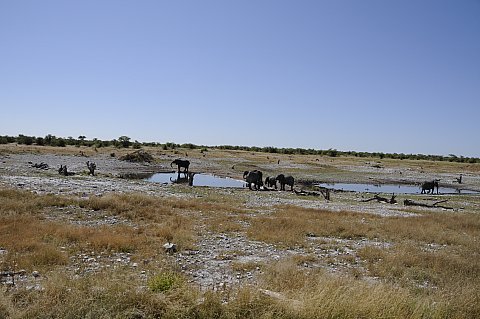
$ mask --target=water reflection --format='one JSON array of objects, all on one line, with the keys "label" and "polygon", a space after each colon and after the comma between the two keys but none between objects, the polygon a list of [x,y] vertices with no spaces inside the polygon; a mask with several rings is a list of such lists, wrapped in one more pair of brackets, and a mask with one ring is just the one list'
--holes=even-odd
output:
[{"label": "water reflection", "polygon": [[189,186],[193,186],[193,182],[195,174],[196,173],[182,172],[182,173],[178,172],[176,178],[174,179],[171,177],[169,178],[171,183],[182,184],[188,184]]}]

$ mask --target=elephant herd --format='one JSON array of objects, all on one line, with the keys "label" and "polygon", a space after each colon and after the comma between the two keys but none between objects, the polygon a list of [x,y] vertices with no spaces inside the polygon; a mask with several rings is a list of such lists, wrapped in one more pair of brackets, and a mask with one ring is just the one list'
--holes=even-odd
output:
[{"label": "elephant herd", "polygon": [[[277,184],[278,182],[280,185],[280,190],[285,192],[285,187],[286,185],[290,186],[290,190],[293,191],[294,183],[294,177],[289,175],[280,174],[276,176],[270,176],[266,177],[265,182],[263,182],[263,173],[257,169],[252,171],[244,171],[243,177],[249,189],[252,190],[252,184],[254,190],[259,190],[265,186],[269,188],[273,188],[278,189]],[[189,174],[189,168],[190,162],[186,160],[177,159],[171,162],[172,168],[174,164],[178,166],[178,175],[180,179],[180,172],[184,173],[186,179],[187,177],[190,185],[193,181],[193,174]],[[438,195],[439,181],[440,180],[436,179],[432,181],[426,181],[421,184],[421,194],[434,194],[435,188]],[[180,169],[183,168],[183,171]]]},{"label": "elephant herd", "polygon": [[254,190],[259,190],[263,186],[269,187],[269,188],[273,187],[277,190],[277,181],[280,185],[280,190],[285,192],[285,185],[291,186],[291,191],[293,191],[294,181],[294,177],[290,176],[291,175],[285,176],[284,174],[280,174],[276,176],[270,177],[266,177],[264,184],[263,179],[263,175],[261,171],[255,170],[253,171],[245,171],[243,175],[243,179],[245,180],[250,190],[252,190],[252,184]]}]

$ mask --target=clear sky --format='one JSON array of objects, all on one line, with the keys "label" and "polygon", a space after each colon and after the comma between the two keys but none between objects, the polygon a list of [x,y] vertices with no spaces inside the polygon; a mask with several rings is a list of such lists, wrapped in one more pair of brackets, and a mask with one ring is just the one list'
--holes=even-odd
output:
[{"label": "clear sky", "polygon": [[480,0],[320,0],[308,1],[256,0],[128,1],[0,0],[0,135],[48,135],[111,139],[126,135],[133,140],[200,144],[292,147],[398,153],[480,156]]}]

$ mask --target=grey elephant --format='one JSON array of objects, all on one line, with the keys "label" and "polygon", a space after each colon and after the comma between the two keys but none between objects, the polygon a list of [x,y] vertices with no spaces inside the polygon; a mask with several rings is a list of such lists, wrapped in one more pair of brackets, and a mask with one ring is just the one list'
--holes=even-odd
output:
[{"label": "grey elephant", "polygon": [[263,185],[263,179],[262,172],[257,170],[253,170],[255,171],[245,171],[243,175],[244,180],[245,180],[250,190],[252,190],[252,184],[254,184],[254,190],[259,190]]},{"label": "grey elephant", "polygon": [[189,167],[190,163],[190,161],[186,160],[176,159],[171,163],[171,167],[173,167],[173,164],[177,165],[178,169],[178,173],[182,172],[180,170],[183,166],[184,170],[184,173],[188,172]]},{"label": "grey elephant", "polygon": [[422,183],[421,188],[421,193],[424,194],[433,194],[436,187],[437,191],[437,195],[439,192],[438,193],[439,184],[439,180],[435,180],[431,181],[426,181]]},{"label": "grey elephant", "polygon": [[276,190],[277,188],[276,177],[266,177],[265,181],[265,185],[268,187],[275,187]]},{"label": "grey elephant", "polygon": [[280,185],[280,189],[281,191],[285,191],[285,185],[289,185],[291,187],[291,191],[293,191],[294,182],[294,178],[291,176],[285,176],[284,174],[280,174],[276,177],[276,181],[279,181]]}]

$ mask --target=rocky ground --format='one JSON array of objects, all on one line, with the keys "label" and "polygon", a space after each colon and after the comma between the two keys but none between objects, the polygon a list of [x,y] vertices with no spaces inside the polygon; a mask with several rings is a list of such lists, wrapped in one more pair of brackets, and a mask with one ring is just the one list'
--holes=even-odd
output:
[{"label": "rocky ground", "polygon": [[[163,156],[154,164],[125,162],[106,153],[91,156],[42,154],[2,154],[0,158],[0,186],[28,190],[41,194],[65,194],[82,197],[99,196],[110,193],[138,192],[155,196],[193,198],[198,195],[196,191],[181,191],[181,186],[152,183],[141,179],[130,179],[121,177],[173,170],[168,166],[174,155]],[[172,261],[195,283],[204,288],[224,289],[228,286],[255,282],[256,278],[262,271],[262,265],[290,257],[311,255],[315,258],[304,261],[304,267],[323,268],[333,272],[350,271],[355,250],[366,245],[386,246],[390,243],[361,240],[343,240],[332,238],[319,238],[312,236],[307,247],[296,247],[281,249],[269,244],[249,240],[243,231],[232,233],[215,233],[199,224],[197,231],[199,235],[196,249],[177,252],[171,256]],[[259,214],[268,214],[275,205],[290,205],[339,211],[367,212],[387,216],[411,216],[412,212],[400,204],[394,205],[375,202],[359,202],[371,195],[339,192],[332,194],[332,201],[327,201],[320,197],[301,197],[289,192],[256,192],[245,189],[232,189],[220,188],[211,191],[229,193],[244,199],[247,208],[259,208]],[[375,175],[375,181],[413,183],[429,178],[431,174],[409,168],[395,167],[383,168],[366,163],[360,166],[341,165],[336,168],[352,173],[349,179],[347,174],[337,176],[339,181],[357,181],[367,182]],[[126,266],[135,269],[140,266],[138,261],[132,261],[129,254],[93,254],[83,253],[71,257],[70,270],[76,275],[111,267]],[[132,226],[131,222],[115,217],[103,215],[99,212],[66,207],[44,215],[48,219],[90,226],[126,224]],[[233,170],[234,166],[243,163],[236,157],[227,162],[221,158],[192,158],[192,165],[197,171],[220,174],[236,178],[241,177],[241,170]],[[469,189],[480,190],[480,174],[468,173],[465,179]],[[284,169],[308,171],[308,165],[291,162],[285,163]],[[86,161],[95,162],[97,166],[96,176],[88,175]],[[458,176],[456,172],[436,174],[445,181],[452,181]],[[73,176],[59,175],[58,168],[65,164]],[[38,288],[37,279],[25,274],[32,288]],[[303,173],[299,179],[310,180],[315,178],[313,174]],[[275,169],[275,164],[264,164],[265,168]],[[42,163],[47,164],[48,168],[36,168]],[[247,226],[239,219],[240,229]],[[323,180],[333,179],[332,175],[326,175]],[[6,252],[0,246],[0,257]],[[478,209],[478,204],[471,204],[473,208]],[[139,276],[145,275],[139,270]]]}]

